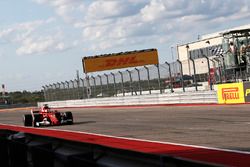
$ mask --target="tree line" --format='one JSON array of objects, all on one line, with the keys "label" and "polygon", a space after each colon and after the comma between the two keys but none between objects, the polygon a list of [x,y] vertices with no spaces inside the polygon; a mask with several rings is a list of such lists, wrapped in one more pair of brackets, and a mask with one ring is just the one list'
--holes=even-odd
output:
[{"label": "tree line", "polygon": [[1,97],[1,103],[4,104],[36,104],[37,102],[41,102],[44,101],[44,95],[42,91],[36,91],[32,92],[24,90],[24,91],[7,92],[4,94],[6,95]]}]

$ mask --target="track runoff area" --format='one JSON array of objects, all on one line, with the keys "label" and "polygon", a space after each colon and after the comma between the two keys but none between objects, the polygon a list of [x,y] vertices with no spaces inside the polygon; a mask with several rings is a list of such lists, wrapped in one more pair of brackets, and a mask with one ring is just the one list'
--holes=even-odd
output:
[{"label": "track runoff area", "polygon": [[0,129],[9,129],[15,131],[21,131],[35,134],[61,138],[69,140],[98,144],[111,147],[156,154],[163,154],[170,155],[192,160],[218,164],[229,166],[250,166],[250,146],[249,142],[250,134],[250,119],[249,103],[242,105],[200,105],[192,106],[188,105],[176,106],[132,107],[104,108],[89,108],[59,109],[63,111],[69,110],[73,113],[75,120],[75,124],[67,126],[58,126],[38,128],[26,128],[22,126],[22,115],[30,111],[27,110],[11,110],[7,111],[1,110],[0,115]]}]

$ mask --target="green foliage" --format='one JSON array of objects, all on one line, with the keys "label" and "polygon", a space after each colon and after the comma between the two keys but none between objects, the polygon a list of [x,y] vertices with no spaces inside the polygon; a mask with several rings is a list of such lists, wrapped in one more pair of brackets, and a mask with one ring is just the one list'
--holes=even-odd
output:
[{"label": "green foliage", "polygon": [[44,95],[42,91],[29,92],[29,91],[18,91],[14,92],[10,92],[6,94],[10,97],[11,103],[16,104],[34,104],[38,102],[39,100],[39,102],[44,101]]}]

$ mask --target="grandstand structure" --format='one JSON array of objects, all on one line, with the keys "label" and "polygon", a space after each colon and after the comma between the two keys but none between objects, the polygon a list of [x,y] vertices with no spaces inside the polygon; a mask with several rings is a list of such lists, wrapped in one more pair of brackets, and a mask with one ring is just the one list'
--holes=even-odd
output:
[{"label": "grandstand structure", "polygon": [[[182,62],[183,69],[183,73],[191,76],[194,75],[194,71],[196,72],[196,75],[203,74],[208,74],[211,80],[216,74],[220,79],[226,81],[231,79],[229,78],[247,79],[248,75],[247,74],[247,67],[249,63],[250,49],[250,24],[242,26],[236,27],[231,29],[225,30],[211,34],[201,36],[201,38],[195,41],[190,42],[179,45],[177,45],[177,54],[178,59]],[[243,62],[241,50],[243,44],[246,48],[244,54],[245,58]],[[234,45],[235,49],[233,54],[231,48]],[[196,67],[194,70],[193,62],[194,62]],[[227,74],[229,76],[223,76]],[[233,76],[229,74],[235,74]]]}]

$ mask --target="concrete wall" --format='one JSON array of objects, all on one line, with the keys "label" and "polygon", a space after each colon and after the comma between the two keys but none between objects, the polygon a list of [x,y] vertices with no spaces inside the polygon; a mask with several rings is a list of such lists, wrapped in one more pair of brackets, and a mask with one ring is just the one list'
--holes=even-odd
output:
[{"label": "concrete wall", "polygon": [[104,98],[86,99],[78,100],[58,101],[46,102],[38,103],[38,107],[42,106],[43,104],[47,104],[51,107],[57,108],[66,107],[81,107],[102,106],[112,106],[143,105],[147,105],[168,104],[182,104],[203,103],[217,103],[217,96],[215,91],[200,91],[199,92],[195,92],[173,93],[156,94],[148,95],[135,96],[115,97]]}]

